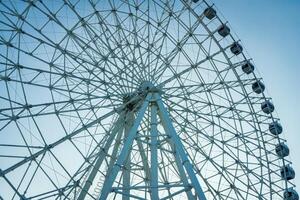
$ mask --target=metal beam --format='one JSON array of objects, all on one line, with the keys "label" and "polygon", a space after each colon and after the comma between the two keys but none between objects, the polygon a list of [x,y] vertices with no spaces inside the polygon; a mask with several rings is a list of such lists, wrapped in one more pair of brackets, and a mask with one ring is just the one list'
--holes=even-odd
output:
[{"label": "metal beam", "polygon": [[151,143],[150,147],[151,153],[151,179],[150,183],[151,193],[151,199],[155,200],[159,199],[158,188],[158,167],[157,148],[157,144],[158,146],[157,139],[158,135],[157,128],[157,107],[155,103],[153,102],[152,101],[151,108],[151,128],[150,132],[151,136]]},{"label": "metal beam", "polygon": [[154,94],[154,96],[158,106],[159,113],[160,119],[161,117],[162,124],[169,135],[170,135],[171,139],[174,143],[176,150],[181,158],[182,162],[182,164],[185,168],[189,176],[192,185],[195,190],[197,197],[201,200],[206,200],[206,198],[198,180],[193,170],[192,164],[189,161],[183,146],[179,137],[176,132],[175,128],[173,126],[167,110],[164,106],[160,96],[158,94]]},{"label": "metal beam", "polygon": [[107,113],[93,121],[67,135],[64,137],[52,143],[40,150],[35,153],[31,154],[31,156],[25,158],[17,163],[2,171],[2,174],[5,175],[10,172],[23,165],[24,164],[37,158],[37,157],[42,155],[49,150],[59,145],[69,139],[70,139],[80,133],[102,121],[104,119],[116,113],[121,111],[124,107],[120,107],[118,108],[113,110]]},{"label": "metal beam", "polygon": [[[190,187],[188,180],[181,162],[181,160],[175,148],[174,142],[168,137],[167,142],[170,144],[172,151],[171,153],[173,153],[175,158],[175,162],[178,169],[178,172],[180,176],[181,181],[182,181],[185,188],[184,189],[184,190],[186,193],[189,200],[193,200],[194,198],[192,193],[189,187]],[[156,102],[153,102],[151,108],[151,110],[155,109],[155,113],[153,113],[151,111],[151,139],[154,139],[153,138],[152,134],[152,130],[155,130],[155,140],[154,138],[155,143],[153,144],[152,145],[152,140],[151,141],[151,157],[155,150],[156,157],[157,155],[157,111],[157,106]],[[152,158],[151,160],[151,164],[154,162],[156,163],[156,166],[153,167],[156,172],[156,174],[158,169],[157,162],[157,156],[156,158],[156,162],[155,159],[152,163]],[[156,118],[155,119],[155,121],[153,124],[152,117]],[[154,199],[158,199],[158,195],[157,197],[151,198]],[[167,130],[164,131],[167,133]],[[156,180],[157,178],[157,174],[156,175]],[[153,172],[150,174],[154,174]]]},{"label": "metal beam", "polygon": [[99,169],[104,159],[107,154],[108,149],[110,148],[112,143],[114,140],[116,135],[122,128],[123,123],[122,123],[124,116],[124,112],[122,112],[115,124],[115,126],[112,130],[103,148],[100,148],[100,151],[96,159],[96,161],[82,189],[77,199],[79,200],[84,199],[90,188]]},{"label": "metal beam", "polygon": [[145,175],[145,185],[150,185],[149,180],[150,182],[150,169],[148,161],[148,158],[145,152],[145,150],[142,143],[139,139],[136,140],[140,154],[142,160],[143,168]]},{"label": "metal beam", "polygon": [[[122,200],[129,200],[130,194],[130,188],[129,190],[130,184],[130,174],[131,170],[130,168],[131,162],[131,158],[130,154],[131,150],[129,148],[129,151],[127,155],[124,167],[122,170],[123,172],[123,191]],[[126,142],[130,130],[133,124],[134,118],[134,113],[129,111],[128,110],[125,116],[125,127],[124,138],[124,142]]]},{"label": "metal beam", "polygon": [[111,156],[111,158],[109,162],[107,173],[106,177],[107,175],[108,177],[110,173],[109,168],[110,170],[112,169],[115,162],[117,158],[117,155],[119,147],[121,143],[121,139],[122,135],[124,129],[122,128],[116,138],[116,139],[113,149]]},{"label": "metal beam", "polygon": [[114,182],[117,175],[121,168],[123,168],[126,160],[126,158],[132,145],[133,141],[136,137],[138,128],[144,116],[146,110],[149,104],[149,102],[152,96],[152,94],[148,94],[143,103],[135,120],[133,125],[129,131],[127,139],[124,144],[120,154],[109,176],[105,179],[99,200],[106,200],[109,193],[111,192],[112,186]]},{"label": "metal beam", "polygon": [[[184,189],[186,193],[189,200],[193,200],[194,198],[192,193],[191,190],[187,177],[185,173],[184,168],[183,168],[181,159],[177,151],[176,150],[174,142],[170,139],[167,139],[167,141],[170,145],[172,149],[175,159],[176,166],[177,166],[181,181],[182,181],[185,188],[186,189]],[[166,130],[165,130],[166,132],[168,131]]]}]

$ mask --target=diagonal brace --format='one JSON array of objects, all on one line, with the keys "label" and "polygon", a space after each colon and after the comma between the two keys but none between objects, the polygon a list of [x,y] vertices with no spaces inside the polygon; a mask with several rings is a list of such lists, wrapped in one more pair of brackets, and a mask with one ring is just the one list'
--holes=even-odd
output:
[{"label": "diagonal brace", "polygon": [[130,149],[132,145],[133,141],[136,137],[138,128],[143,118],[149,104],[149,102],[152,96],[152,94],[151,93],[146,96],[146,97],[141,107],[132,127],[131,128],[128,134],[128,136],[124,144],[120,154],[118,158],[109,175],[105,180],[104,183],[99,200],[106,200],[109,193],[111,192],[112,186],[118,173],[120,170],[124,165]]},{"label": "diagonal brace", "polygon": [[206,200],[206,198],[198,180],[193,170],[192,164],[189,162],[188,157],[185,151],[182,143],[181,140],[177,134],[175,129],[173,126],[167,110],[164,106],[160,96],[156,93],[155,95],[154,93],[154,97],[158,106],[159,112],[158,112],[162,122],[162,124],[167,133],[168,134],[169,134],[174,143],[176,149],[180,157],[181,157],[182,163],[186,170],[191,180],[191,183],[195,190],[197,197],[201,200]]},{"label": "diagonal brace", "polygon": [[109,148],[110,148],[112,143],[114,140],[116,135],[120,130],[124,116],[124,113],[122,112],[115,124],[117,125],[112,129],[112,130],[106,142],[104,147],[100,149],[100,151],[95,163],[86,181],[77,199],[79,200],[81,199],[85,199],[85,197],[89,190],[92,184],[101,165],[107,153]]}]

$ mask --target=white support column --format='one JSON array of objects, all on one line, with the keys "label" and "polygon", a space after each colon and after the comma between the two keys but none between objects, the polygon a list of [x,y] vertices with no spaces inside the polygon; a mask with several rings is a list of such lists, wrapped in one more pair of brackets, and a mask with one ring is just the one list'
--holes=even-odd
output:
[{"label": "white support column", "polygon": [[[107,175],[106,175],[107,177],[110,173],[109,168],[110,170],[112,169],[115,162],[116,162],[118,150],[121,143],[121,138],[123,134],[124,128],[125,127],[122,127],[116,138],[115,144],[113,148],[110,161],[108,165]],[[123,123],[122,125],[124,125]]]},{"label": "white support column", "polygon": [[143,165],[143,167],[145,174],[145,179],[146,179],[145,181],[146,185],[150,185],[150,169],[148,161],[148,158],[145,152],[145,148],[144,150],[143,145],[141,141],[140,140],[136,140],[137,142],[138,147],[141,157]]},{"label": "white support column", "polygon": [[152,94],[148,94],[141,107],[132,127],[131,128],[128,134],[127,140],[125,142],[121,151],[120,155],[119,155],[117,160],[111,171],[110,176],[105,179],[103,187],[101,193],[100,200],[106,200],[108,195],[111,191],[112,186],[118,173],[123,166],[124,168],[125,161],[134,139],[136,138],[138,128],[142,120],[146,110],[149,104],[150,99],[152,98]]},{"label": "white support column", "polygon": [[[123,191],[122,200],[129,200],[130,192],[130,176],[131,168],[130,170],[131,160],[131,155],[130,157],[131,150],[129,149],[125,163],[123,170],[122,168],[123,174]],[[125,127],[124,138],[124,142],[126,142],[130,130],[133,124],[134,118],[134,113],[129,111],[128,111],[125,116]]]},{"label": "white support column", "polygon": [[106,155],[108,150],[111,146],[112,142],[113,142],[116,135],[122,127],[122,122],[124,117],[124,113],[122,112],[119,117],[115,124],[115,125],[112,129],[111,133],[110,133],[108,138],[106,142],[104,147],[100,149],[99,155],[98,155],[95,163],[93,167],[92,165],[92,169],[77,199],[79,200],[84,199],[90,188],[99,169]]},{"label": "white support column", "polygon": [[[176,151],[175,145],[173,141],[170,139],[167,140],[171,147],[173,152],[176,152],[174,153],[176,165],[178,169],[178,171],[180,175],[181,180],[183,183],[185,187],[190,187],[189,182],[188,184],[188,180],[183,167],[182,164],[181,159],[179,155]],[[189,200],[191,200],[195,199],[192,194],[191,190],[186,190],[186,193]],[[167,131],[166,129],[165,131]]]},{"label": "white support column", "polygon": [[104,178],[108,179],[111,173],[111,171],[115,162],[116,162],[118,150],[121,143],[121,139],[124,131],[124,123],[123,123],[117,136],[116,135],[116,140],[112,151],[111,158],[108,165],[106,175],[106,177]]},{"label": "white support column", "polygon": [[[152,102],[151,107],[151,144],[150,148],[151,152],[151,186],[151,199],[155,200],[159,199],[158,190],[158,170],[157,151],[158,147],[157,140],[158,135],[157,128],[158,123],[157,120],[157,107],[156,102]],[[178,169],[179,173],[181,177],[181,180],[185,186],[185,187],[189,187],[188,179],[187,178],[179,156],[175,149],[174,143],[169,139],[167,140],[170,145],[172,149],[175,153],[174,153],[176,165]],[[190,189],[186,191],[188,199],[191,200],[195,199]]]},{"label": "white support column", "polygon": [[151,178],[150,184],[151,192],[151,199],[156,200],[160,199],[159,198],[158,191],[158,167],[157,148],[157,139],[158,135],[157,128],[157,107],[155,103],[153,101],[151,104],[151,128],[150,132],[151,136],[151,144],[150,148],[151,152]]},{"label": "white support column", "polygon": [[167,109],[164,106],[160,96],[157,94],[155,94],[155,98],[158,106],[159,111],[159,115],[162,121],[164,128],[170,136],[172,141],[173,141],[175,146],[176,150],[181,158],[182,164],[185,168],[189,176],[192,185],[195,190],[197,197],[201,200],[206,200],[206,198],[198,180],[195,174],[192,166],[188,159],[188,156],[187,156],[180,139],[176,132],[175,128],[173,126],[170,118],[169,117]]}]

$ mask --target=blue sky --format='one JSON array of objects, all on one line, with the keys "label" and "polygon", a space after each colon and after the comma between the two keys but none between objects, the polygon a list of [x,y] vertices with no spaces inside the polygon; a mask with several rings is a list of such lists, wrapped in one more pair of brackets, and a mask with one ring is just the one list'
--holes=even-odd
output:
[{"label": "blue sky", "polygon": [[[300,102],[300,66],[299,61],[300,55],[299,51],[300,41],[300,0],[208,0],[214,2],[219,10],[229,22],[234,31],[241,40],[244,48],[254,60],[255,65],[267,88],[267,95],[273,98],[277,114],[281,119],[281,123],[284,128],[284,132],[283,137],[287,139],[287,143],[291,150],[290,158],[293,163],[293,167],[296,172],[296,177],[295,182],[298,187],[298,193],[300,193],[300,161],[298,153],[300,150],[300,133],[299,128],[300,124],[300,120],[299,116],[300,110],[299,106]],[[52,132],[60,132],[52,130],[58,127],[50,127]],[[40,92],[36,94],[43,96]],[[41,101],[41,97],[39,97],[38,101]],[[73,161],[78,163],[78,159]],[[34,95],[31,100],[34,101]],[[45,126],[49,124],[44,122]]]},{"label": "blue sky", "polygon": [[272,97],[276,111],[281,120],[284,130],[283,138],[286,138],[291,151],[290,158],[293,163],[293,167],[296,172],[296,176],[295,183],[299,194],[300,182],[300,161],[299,157],[300,147],[300,130],[299,132],[300,118],[299,116],[300,110],[299,106],[300,102],[300,66],[299,61],[300,55],[299,51],[300,41],[300,0],[291,0],[287,1],[283,0],[213,0],[214,3],[228,21],[244,45],[248,53],[253,59],[263,80],[267,88],[267,95]]}]

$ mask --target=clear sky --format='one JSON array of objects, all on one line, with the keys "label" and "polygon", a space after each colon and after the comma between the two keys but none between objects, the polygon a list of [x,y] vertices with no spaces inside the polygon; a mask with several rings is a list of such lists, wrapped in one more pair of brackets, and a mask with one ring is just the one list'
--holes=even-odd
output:
[{"label": "clear sky", "polygon": [[[207,0],[215,3],[218,9],[228,21],[233,30],[241,40],[244,48],[253,59],[260,76],[262,77],[267,88],[267,96],[272,97],[277,114],[281,120],[284,130],[282,137],[286,139],[291,151],[290,155],[296,174],[295,184],[298,186],[297,190],[300,195],[300,116],[300,63],[300,0]],[[50,127],[52,133],[60,131],[52,130],[58,127]],[[41,93],[37,93],[41,101]],[[43,124],[48,127],[48,121]],[[68,154],[66,150],[63,154]],[[78,162],[78,160],[74,160],[74,163]]]},{"label": "clear sky", "polygon": [[284,130],[283,138],[286,138],[291,151],[290,158],[293,163],[293,167],[296,172],[296,177],[295,181],[298,193],[300,192],[300,130],[300,107],[300,65],[299,61],[300,55],[300,0],[213,0],[214,3],[228,21],[244,45],[248,53],[253,59],[267,88],[267,95],[272,97],[276,111],[281,120]]}]

